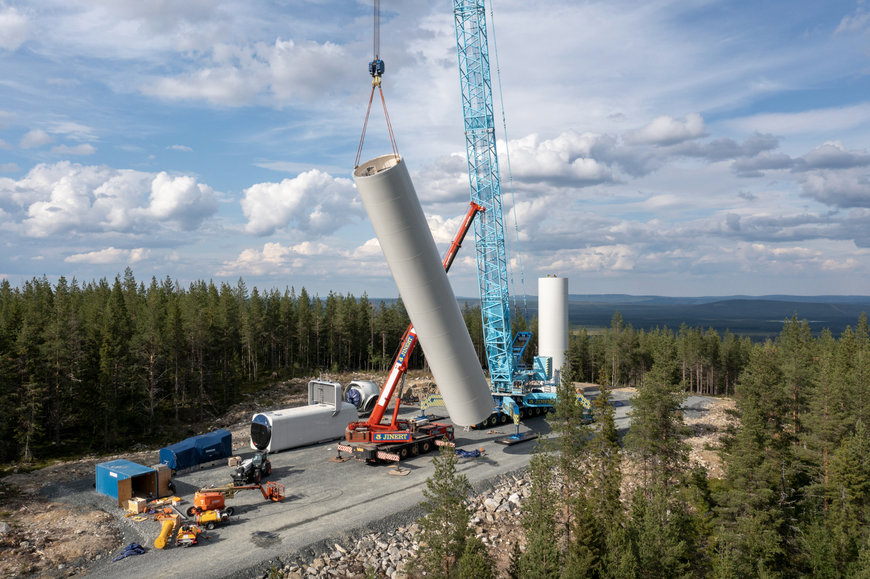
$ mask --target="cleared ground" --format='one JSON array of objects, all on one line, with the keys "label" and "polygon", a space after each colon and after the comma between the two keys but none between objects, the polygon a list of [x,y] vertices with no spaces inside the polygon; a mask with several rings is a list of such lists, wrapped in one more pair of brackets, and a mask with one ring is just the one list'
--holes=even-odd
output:
[{"label": "cleared ground", "polygon": [[[21,521],[42,521],[46,543],[38,548],[46,556],[53,545],[63,545],[72,558],[71,543],[78,543],[85,560],[59,564],[51,561],[12,574],[87,574],[97,577],[115,577],[124,574],[176,577],[202,576],[217,577],[231,576],[250,577],[303,552],[373,531],[389,531],[416,519],[426,478],[432,474],[431,454],[415,457],[401,463],[405,475],[395,476],[395,469],[385,465],[372,466],[352,460],[333,463],[337,445],[333,442],[271,455],[274,471],[269,478],[285,484],[287,497],[282,503],[267,502],[258,491],[243,491],[227,502],[236,509],[230,524],[206,533],[211,537],[194,547],[157,550],[152,545],[161,525],[151,520],[135,522],[114,505],[114,500],[94,492],[93,465],[96,461],[59,467],[66,477],[55,473],[40,480],[39,471],[26,476],[32,492],[38,492],[41,499],[24,504],[16,518]],[[479,492],[497,482],[504,475],[525,468],[536,442],[507,447],[495,442],[517,431],[511,424],[480,431],[457,430],[456,446],[469,450],[482,447],[486,454],[481,458],[460,459],[459,467]],[[696,434],[694,458],[716,462],[715,453],[705,449],[711,437],[725,426],[710,420],[711,409],[732,402],[695,396],[686,399],[684,416]],[[230,483],[230,469],[223,465],[181,474],[175,478],[178,495],[185,499],[182,510],[191,504],[193,493],[197,488]],[[627,431],[632,389],[620,389],[613,393],[618,429]],[[149,548],[147,553],[111,563],[111,558],[132,541]],[[547,437],[550,428],[543,417],[529,420],[520,426],[521,433],[530,430]],[[245,422],[231,425],[236,447],[244,445]],[[152,465],[157,457],[145,454],[133,460]],[[419,411],[410,405],[403,414],[411,417]],[[44,508],[37,518],[33,511],[36,503]],[[30,551],[35,549],[30,533],[26,542]],[[717,464],[705,464],[713,475]],[[252,451],[244,449],[236,453],[246,456]]]}]

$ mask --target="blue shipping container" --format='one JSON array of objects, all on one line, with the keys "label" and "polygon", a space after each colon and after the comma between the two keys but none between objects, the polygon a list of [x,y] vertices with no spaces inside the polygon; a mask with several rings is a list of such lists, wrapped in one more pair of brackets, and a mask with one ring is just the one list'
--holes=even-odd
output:
[{"label": "blue shipping container", "polygon": [[152,468],[122,459],[96,464],[96,492],[117,499],[118,506],[125,507],[128,499],[139,496],[145,498],[157,496],[157,472]]},{"label": "blue shipping container", "polygon": [[222,459],[232,457],[232,447],[231,432],[221,429],[213,432],[189,438],[161,449],[159,453],[160,462],[166,464],[174,471],[187,469],[204,463]]}]

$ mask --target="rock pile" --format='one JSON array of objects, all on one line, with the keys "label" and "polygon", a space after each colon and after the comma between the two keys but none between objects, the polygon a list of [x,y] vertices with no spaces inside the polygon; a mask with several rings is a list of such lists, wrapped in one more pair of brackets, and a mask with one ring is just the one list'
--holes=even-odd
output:
[{"label": "rock pile", "polygon": [[[298,557],[279,568],[271,568],[264,576],[297,579],[305,577],[363,577],[369,573],[375,576],[393,579],[407,579],[408,567],[420,548],[425,545],[417,522],[382,533],[369,533],[355,540],[350,539],[343,542],[335,542],[308,558]],[[522,503],[530,494],[529,476],[527,472],[503,477],[497,484],[471,499],[473,511],[470,523],[474,533],[487,546],[497,566],[506,568],[513,545],[520,537],[519,515]]]}]

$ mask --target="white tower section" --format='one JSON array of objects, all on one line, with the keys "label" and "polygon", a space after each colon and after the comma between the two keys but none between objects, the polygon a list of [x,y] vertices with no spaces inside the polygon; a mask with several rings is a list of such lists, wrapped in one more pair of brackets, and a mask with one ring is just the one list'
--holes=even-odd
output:
[{"label": "white tower section", "polygon": [[428,363],[452,421],[459,426],[471,426],[487,418],[493,410],[493,399],[480,363],[406,167],[401,157],[389,154],[364,162],[354,172],[354,180],[411,321],[414,326]]},{"label": "white tower section", "polygon": [[552,277],[538,278],[538,309],[539,313],[538,356],[547,356],[552,357],[554,376],[560,371],[566,359],[565,354],[569,344],[568,301],[568,278]]}]

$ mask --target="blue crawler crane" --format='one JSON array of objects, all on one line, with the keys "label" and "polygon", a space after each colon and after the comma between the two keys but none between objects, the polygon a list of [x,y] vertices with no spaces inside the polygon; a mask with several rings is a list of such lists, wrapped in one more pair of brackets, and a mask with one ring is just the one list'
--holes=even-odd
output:
[{"label": "blue crawler crane", "polygon": [[[552,409],[555,397],[554,372],[551,358],[536,357],[531,368],[522,366],[523,353],[531,337],[531,332],[519,332],[512,337],[507,260],[493,108],[489,45],[487,37],[485,0],[454,0],[454,15],[471,200],[484,209],[474,224],[476,253],[484,342],[496,411],[481,425],[487,426],[507,422],[509,416],[517,425],[522,417],[539,415]],[[591,404],[583,394],[578,394],[578,401],[591,413]]]}]

